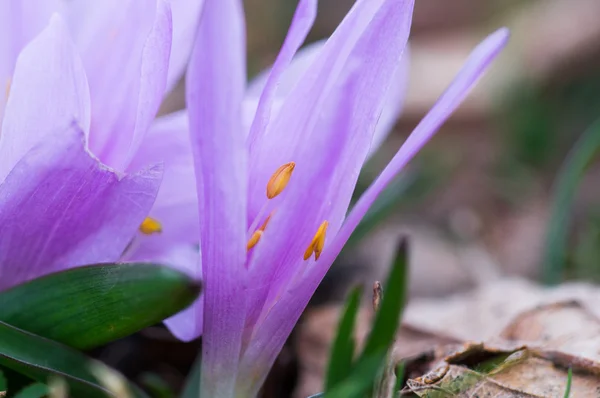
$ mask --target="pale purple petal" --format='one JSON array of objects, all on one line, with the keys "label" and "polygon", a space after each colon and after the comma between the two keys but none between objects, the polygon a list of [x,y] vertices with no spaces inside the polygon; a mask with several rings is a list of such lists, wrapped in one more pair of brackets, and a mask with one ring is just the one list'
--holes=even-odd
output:
[{"label": "pale purple petal", "polygon": [[25,45],[44,29],[47,25],[53,12],[61,10],[62,1],[58,0],[5,0],[0,2],[0,122],[2,119],[16,61],[18,55]]},{"label": "pale purple petal", "polygon": [[[317,123],[313,131],[306,131],[306,141],[299,143],[301,152],[297,154],[297,168],[287,189],[285,199],[272,220],[257,248],[251,267],[250,281],[260,280],[269,285],[269,297],[262,311],[265,315],[288,284],[304,270],[312,266],[313,261],[303,261],[303,254],[320,224],[326,219],[329,223],[328,235],[333,237],[339,228],[345,215],[360,170],[367,155],[376,125],[384,106],[386,94],[391,86],[410,32],[413,2],[392,0],[384,3],[371,20],[349,55],[349,70],[343,70],[341,74],[349,76],[343,87],[334,91],[335,96],[322,104],[333,117],[321,119],[324,123]],[[257,289],[258,299],[250,302],[250,316],[254,315],[265,299],[263,289]],[[245,377],[262,369],[263,363],[252,365],[245,361],[241,368]],[[303,100],[313,102],[313,97],[320,95],[317,89]],[[248,319],[247,326],[252,327],[255,319]]]},{"label": "pale purple petal", "polygon": [[3,121],[0,139],[0,181],[4,179],[17,162],[34,146],[47,138],[48,134],[68,128],[74,119],[82,127],[84,134],[88,132],[90,120],[90,98],[84,69],[61,18],[55,14],[52,18],[47,28],[22,51],[17,61],[9,99],[6,108],[6,114]]},{"label": "pale purple petal", "polygon": [[259,101],[258,106],[253,123],[250,130],[248,140],[251,151],[254,143],[258,136],[265,133],[266,126],[270,122],[273,103],[277,95],[278,86],[283,79],[284,73],[289,66],[295,54],[303,43],[315,20],[317,9],[317,0],[300,0],[290,27],[285,40],[275,62],[272,67],[266,80]]},{"label": "pale purple petal", "polygon": [[[410,55],[407,47],[396,72],[394,76],[394,81],[387,94],[384,108],[373,137],[369,157],[374,153],[388,136],[402,112],[408,84],[408,78]],[[299,51],[285,71],[277,88],[277,98],[275,102],[281,104],[294,87],[300,80],[308,68],[317,58],[326,41],[322,40],[306,46]],[[250,82],[246,95],[246,102],[250,104],[256,101],[263,89],[269,75],[269,69],[262,72]],[[274,115],[279,110],[275,107]],[[344,76],[338,79],[343,80]]]},{"label": "pale purple petal", "polygon": [[[312,63],[316,60],[327,40],[325,39],[311,43],[301,48],[295,55],[292,61],[285,70],[282,75],[279,83],[277,87],[277,95],[281,97],[286,97],[292,90]],[[260,97],[272,69],[269,68],[261,72],[250,81],[247,90],[247,96],[254,97]]]},{"label": "pale purple petal", "polygon": [[[193,340],[202,334],[203,314],[203,295],[201,295],[192,305],[179,313],[164,321],[166,325],[175,337],[186,342]],[[154,261],[170,266],[184,272],[194,279],[198,280],[202,280],[202,271],[199,265],[200,259],[198,248],[190,245],[180,245],[171,248],[160,256],[155,258]]]},{"label": "pale purple petal", "polygon": [[509,32],[505,29],[501,29],[489,37],[475,49],[454,81],[410,136],[394,158],[353,209],[334,240],[327,246],[321,258],[299,283],[284,293],[254,334],[255,338],[250,348],[245,354],[243,362],[247,364],[272,364],[274,360],[321,280],[366,211],[386,185],[433,135],[467,95],[478,79],[507,42]]},{"label": "pale purple petal", "polygon": [[409,48],[407,45],[400,62],[394,75],[394,80],[385,97],[385,105],[373,136],[369,156],[373,155],[385,140],[393,128],[402,113],[408,85],[410,54]]},{"label": "pale purple petal", "polygon": [[172,33],[170,6],[163,0],[107,0],[96,2],[84,0],[74,0],[69,7],[69,23],[84,63],[89,82],[92,101],[92,132],[89,145],[94,154],[111,166],[123,170],[156,112],[164,93]]},{"label": "pale purple petal", "polygon": [[169,59],[171,51],[172,35],[172,19],[170,6],[168,2],[159,0],[157,7],[154,25],[145,43],[142,54],[139,92],[136,105],[135,126],[131,138],[127,141],[120,139],[125,135],[120,133],[116,140],[112,140],[112,149],[111,154],[115,154],[121,151],[125,156],[124,163],[118,166],[126,167],[135,155],[156,115],[164,96],[167,80],[167,74],[169,67]]},{"label": "pale purple petal", "polygon": [[245,89],[245,31],[242,5],[240,0],[207,0],[204,5],[201,20],[187,75],[187,99],[192,147],[195,161],[200,220],[200,236],[203,273],[205,283],[204,295],[205,305],[203,331],[201,394],[208,397],[228,397],[233,396],[245,316],[245,299],[242,292],[245,282],[246,238],[247,166],[245,138],[241,120],[242,102]]},{"label": "pale purple petal", "polygon": [[16,165],[0,186],[0,249],[0,290],[30,279],[55,271],[92,263],[117,261],[129,243],[154,201],[161,179],[161,167],[154,167],[133,175],[121,177],[93,158],[85,148],[85,137],[79,128],[73,126],[51,136],[44,142],[30,150]]},{"label": "pale purple petal", "polygon": [[[193,161],[191,149],[187,113],[180,111],[156,119],[128,168],[130,172],[144,168],[149,164],[163,163],[165,168],[163,180],[155,203],[149,215],[159,221],[162,226],[162,232],[148,236],[140,234],[130,254],[132,259],[141,260],[153,260],[167,251],[173,246],[199,244],[199,224],[197,195]],[[196,266],[196,260],[192,266]]]},{"label": "pale purple petal", "polygon": [[173,20],[173,42],[169,65],[166,90],[168,92],[172,90],[182,76],[188,63],[193,46],[197,30],[202,7],[204,0],[172,0],[171,4]]},{"label": "pale purple petal", "polygon": [[[249,182],[249,219],[255,218],[264,204],[266,184],[274,171],[283,164],[297,160],[296,156],[301,145],[312,139],[306,135],[313,131],[321,115],[320,112],[329,96],[339,82],[338,78],[344,69],[351,66],[346,62],[354,46],[383,1],[361,1],[356,3],[327,42],[316,62],[312,64],[302,78],[302,84],[296,86],[277,115],[267,127],[267,131],[257,136],[250,157],[250,167],[252,171]],[[322,137],[316,137],[315,146]]]}]

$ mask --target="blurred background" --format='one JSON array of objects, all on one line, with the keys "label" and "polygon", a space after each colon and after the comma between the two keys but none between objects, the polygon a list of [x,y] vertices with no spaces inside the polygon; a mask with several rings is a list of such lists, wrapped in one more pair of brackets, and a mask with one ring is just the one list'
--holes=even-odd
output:
[{"label": "blurred background", "polygon": [[[571,174],[569,191],[557,199],[557,177],[570,168],[565,161],[577,141],[600,115],[600,0],[417,0],[410,41],[411,55],[410,82],[403,113],[387,140],[365,168],[357,189],[357,196],[381,170],[449,83],[473,47],[487,35],[503,25],[513,31],[508,47],[470,96],[386,194],[386,199],[353,238],[330,272],[312,303],[315,307],[342,301],[349,287],[359,282],[368,286],[385,275],[399,237],[407,234],[411,240],[410,300],[444,296],[469,289],[508,276],[554,283],[565,280],[600,281],[600,185],[596,183],[600,169],[590,160],[595,150],[593,136],[580,144],[586,156],[571,152],[571,158],[583,157],[579,171]],[[249,61],[249,74],[254,75],[272,63],[284,38],[296,5],[297,0],[246,0]],[[308,40],[313,41],[329,36],[353,4],[353,0],[320,0],[318,18]],[[272,381],[289,380],[287,393],[267,385],[266,396],[285,396],[296,388],[298,368],[296,346],[309,343],[292,341],[274,371]],[[183,108],[183,95],[181,91],[167,101],[166,109]],[[564,248],[551,239],[553,233],[565,242],[564,249],[550,263],[545,256]]]}]

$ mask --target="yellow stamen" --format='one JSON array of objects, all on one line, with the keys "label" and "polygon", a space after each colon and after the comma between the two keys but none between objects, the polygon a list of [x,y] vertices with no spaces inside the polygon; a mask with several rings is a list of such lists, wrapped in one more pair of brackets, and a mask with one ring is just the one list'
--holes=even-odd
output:
[{"label": "yellow stamen", "polygon": [[247,250],[249,250],[253,248],[259,241],[262,236],[263,232],[264,231],[260,229],[256,231],[255,231],[250,238],[247,243]]},{"label": "yellow stamen", "polygon": [[261,227],[256,230],[252,235],[248,241],[247,246],[247,250],[249,250],[253,248],[259,241],[271,218],[274,213],[274,210],[265,220],[261,226]]},{"label": "yellow stamen", "polygon": [[328,227],[328,221],[324,221],[319,227],[317,231],[310,244],[306,250],[304,254],[304,260],[308,260],[314,252],[315,260],[318,260],[321,254],[324,247],[325,239],[326,235],[326,231]]},{"label": "yellow stamen", "polygon": [[264,231],[266,228],[275,211],[272,211],[269,215],[265,220],[259,229],[260,230]]},{"label": "yellow stamen", "polygon": [[146,217],[142,223],[139,228],[140,232],[146,235],[149,235],[162,232],[162,227],[161,223],[157,220],[151,217]]},{"label": "yellow stamen", "polygon": [[295,162],[289,162],[279,167],[273,174],[269,180],[267,184],[266,194],[268,199],[272,199],[279,195],[285,188],[289,182],[293,171],[295,167]]}]

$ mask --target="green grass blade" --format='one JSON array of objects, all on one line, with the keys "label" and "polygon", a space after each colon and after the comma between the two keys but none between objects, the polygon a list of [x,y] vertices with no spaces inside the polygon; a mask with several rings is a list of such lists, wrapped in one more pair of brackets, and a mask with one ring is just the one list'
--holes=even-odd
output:
[{"label": "green grass blade", "polygon": [[371,389],[381,367],[381,365],[385,359],[386,355],[386,351],[380,351],[367,356],[362,357],[360,362],[354,368],[350,376],[336,386],[330,391],[324,394],[324,398],[363,398],[367,392]]},{"label": "green grass blade", "polygon": [[333,387],[349,376],[352,369],[352,365],[355,347],[354,336],[354,330],[357,316],[359,309],[361,294],[361,288],[355,288],[348,297],[345,309],[339,324],[336,337],[333,344],[326,376],[325,391],[329,391]]},{"label": "green grass blade", "polygon": [[193,366],[188,375],[182,392],[181,392],[180,398],[200,398],[200,384],[201,362],[201,356],[202,355],[198,354]]},{"label": "green grass blade", "polygon": [[570,396],[571,387],[572,381],[572,368],[569,368],[568,371],[567,384],[565,389],[564,398],[569,398]]},{"label": "green grass blade", "polygon": [[402,239],[398,247],[393,265],[387,280],[383,287],[385,292],[364,349],[361,355],[361,359],[368,358],[383,351],[386,352],[393,343],[399,323],[406,298],[408,263],[407,265],[408,247],[406,239]]},{"label": "green grass blade", "polygon": [[35,383],[26,387],[18,392],[13,398],[42,398],[48,396],[49,389],[47,385],[40,383]]},{"label": "green grass blade", "polygon": [[578,140],[569,153],[560,170],[556,180],[553,192],[553,200],[550,219],[547,231],[542,268],[543,281],[547,284],[559,284],[563,277],[566,260],[567,236],[569,224],[569,216],[574,198],[579,184],[587,167],[600,147],[600,119],[590,126]]}]

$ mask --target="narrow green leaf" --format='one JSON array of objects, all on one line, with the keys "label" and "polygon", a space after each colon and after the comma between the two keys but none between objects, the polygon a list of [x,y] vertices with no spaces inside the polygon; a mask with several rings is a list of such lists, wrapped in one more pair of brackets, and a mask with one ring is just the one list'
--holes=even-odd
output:
[{"label": "narrow green leaf", "polygon": [[150,395],[154,398],[174,398],[175,394],[165,380],[155,373],[146,373],[142,374],[140,383]]},{"label": "narrow green leaf", "polygon": [[[102,398],[113,395],[109,393],[107,389],[102,386],[93,374],[91,369],[108,369],[105,365],[86,356],[68,347],[47,339],[16,328],[0,321],[0,365],[12,369],[41,383],[45,383],[51,378],[61,378],[66,381],[73,396],[77,397]],[[131,392],[139,396],[135,389]]]},{"label": "narrow green leaf", "polygon": [[395,260],[387,280],[383,287],[385,292],[382,299],[380,308],[377,312],[372,328],[359,361],[372,357],[381,352],[387,352],[393,343],[405,302],[407,277],[407,239],[402,239],[399,244],[396,254]]},{"label": "narrow green leaf", "polygon": [[570,396],[571,387],[572,381],[572,368],[569,368],[568,371],[567,384],[565,389],[564,398],[569,398]]},{"label": "narrow green leaf", "polygon": [[0,396],[3,396],[1,395],[2,393],[6,394],[7,388],[7,381],[5,377],[3,372],[0,369]]},{"label": "narrow green leaf", "polygon": [[200,382],[201,360],[200,353],[195,361],[193,366],[188,375],[182,392],[180,398],[200,398]]},{"label": "narrow green leaf", "polygon": [[403,384],[405,372],[405,362],[402,362],[396,366],[396,373],[395,371],[396,377],[396,383],[394,387],[394,391],[395,393],[401,390]]},{"label": "narrow green leaf", "polygon": [[386,351],[377,351],[367,356],[363,356],[354,369],[349,377],[334,387],[331,391],[325,392],[324,397],[327,398],[363,398],[368,391],[372,388],[373,382],[376,378],[383,362],[386,356]]},{"label": "narrow green leaf", "polygon": [[545,284],[557,284],[562,280],[566,261],[567,236],[569,224],[569,216],[578,186],[588,165],[600,147],[600,118],[583,133],[570,151],[559,171],[553,190],[553,200],[550,219],[547,232],[544,251],[542,275]]},{"label": "narrow green leaf", "polygon": [[355,348],[354,337],[354,330],[360,303],[361,293],[361,288],[354,288],[347,300],[345,310],[339,324],[336,337],[333,344],[326,376],[325,391],[328,391],[347,377],[351,371]]},{"label": "narrow green leaf", "polygon": [[42,383],[35,383],[26,387],[18,392],[13,398],[43,398],[48,394],[49,390],[48,386]]},{"label": "narrow green leaf", "polygon": [[0,320],[16,327],[79,349],[89,349],[126,336],[159,322],[185,308],[195,300],[200,290],[199,284],[180,272],[170,268],[153,264],[137,263],[126,264],[102,264],[80,267],[42,277],[0,293]]}]

